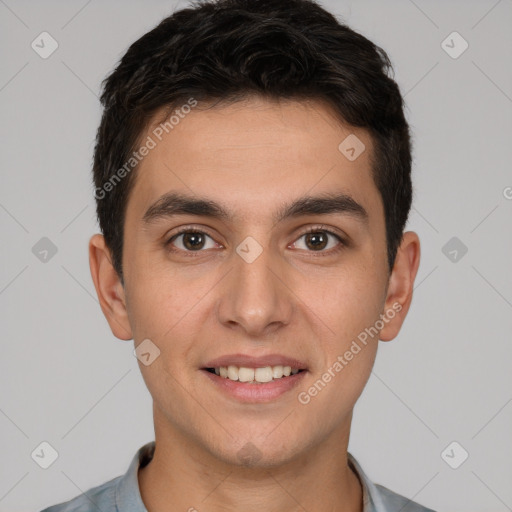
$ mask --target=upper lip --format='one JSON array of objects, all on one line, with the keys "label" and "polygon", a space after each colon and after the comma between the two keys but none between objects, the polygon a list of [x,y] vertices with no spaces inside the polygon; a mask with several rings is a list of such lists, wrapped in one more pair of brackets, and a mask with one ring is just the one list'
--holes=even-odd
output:
[{"label": "upper lip", "polygon": [[279,354],[271,354],[259,356],[253,356],[245,354],[231,354],[216,358],[206,363],[205,368],[213,368],[226,367],[230,365],[239,367],[258,368],[269,366],[275,366],[280,365],[285,366],[289,366],[293,369],[306,369],[306,365],[301,361],[294,358]]}]

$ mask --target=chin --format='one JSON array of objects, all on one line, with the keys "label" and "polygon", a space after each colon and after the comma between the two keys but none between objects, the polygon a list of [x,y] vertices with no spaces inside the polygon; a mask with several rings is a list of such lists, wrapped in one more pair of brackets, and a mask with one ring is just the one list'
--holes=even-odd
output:
[{"label": "chin", "polygon": [[226,464],[232,466],[249,469],[270,469],[290,463],[299,455],[301,443],[296,439],[289,435],[281,438],[265,439],[265,435],[259,437],[262,441],[258,441],[256,436],[252,437],[248,435],[237,439],[232,439],[224,446],[218,444],[213,449],[210,445],[207,450],[216,458]]}]

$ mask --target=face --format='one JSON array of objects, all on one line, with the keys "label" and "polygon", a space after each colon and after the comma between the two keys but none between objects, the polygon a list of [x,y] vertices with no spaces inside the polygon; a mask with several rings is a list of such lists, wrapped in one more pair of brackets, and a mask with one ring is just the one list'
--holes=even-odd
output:
[{"label": "face", "polygon": [[[328,108],[319,102],[272,102],[254,98],[231,105],[192,111],[157,142],[140,164],[128,202],[124,233],[124,287],[119,289],[121,306],[107,314],[114,333],[139,345],[145,339],[149,360],[159,354],[149,365],[138,363],[153,400],[157,436],[178,436],[219,460],[232,464],[274,465],[288,461],[349,430],[353,406],[365,386],[375,358],[379,336],[375,330],[395,336],[403,319],[389,289],[383,202],[369,172],[372,143],[367,131],[340,124]],[[356,136],[366,148],[356,159],[346,157],[338,147],[349,135]],[[119,334],[119,325],[125,325],[125,334]],[[154,124],[142,138],[152,134]]]}]

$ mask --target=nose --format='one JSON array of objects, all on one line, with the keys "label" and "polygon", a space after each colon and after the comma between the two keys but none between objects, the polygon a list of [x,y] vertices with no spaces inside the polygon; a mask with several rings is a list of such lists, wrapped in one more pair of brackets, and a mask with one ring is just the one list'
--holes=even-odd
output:
[{"label": "nose", "polygon": [[217,310],[219,321],[225,326],[235,330],[237,329],[248,336],[261,337],[274,333],[285,325],[289,324],[293,310],[293,293],[286,283],[286,262],[280,261],[277,255],[272,255],[270,249],[264,248],[261,254],[253,262],[248,262],[237,254],[233,254],[233,262],[234,266],[223,281],[221,296]]}]

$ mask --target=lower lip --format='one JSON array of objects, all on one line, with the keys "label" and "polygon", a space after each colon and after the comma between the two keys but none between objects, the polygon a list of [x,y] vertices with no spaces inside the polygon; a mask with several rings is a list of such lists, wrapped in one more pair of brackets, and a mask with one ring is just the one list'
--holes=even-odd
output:
[{"label": "lower lip", "polygon": [[201,370],[211,382],[223,392],[240,401],[251,403],[256,403],[269,402],[278,398],[295,387],[300,383],[307,371],[302,371],[296,374],[265,383],[247,383],[231,380],[217,375],[206,370]]}]

